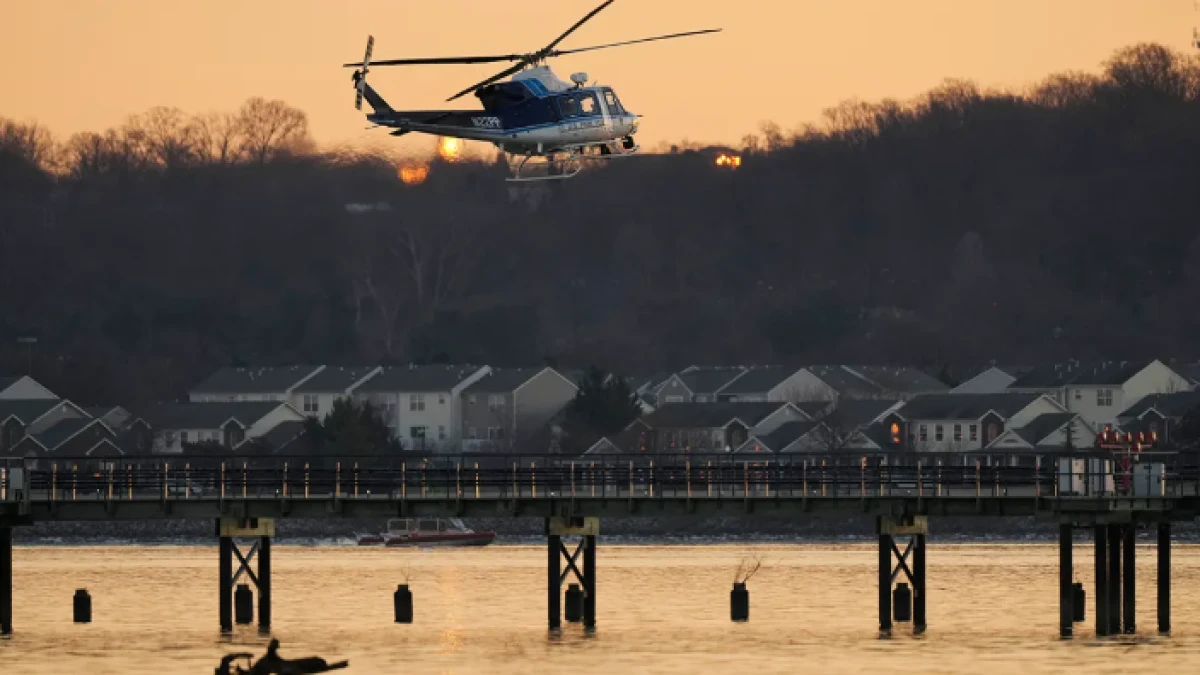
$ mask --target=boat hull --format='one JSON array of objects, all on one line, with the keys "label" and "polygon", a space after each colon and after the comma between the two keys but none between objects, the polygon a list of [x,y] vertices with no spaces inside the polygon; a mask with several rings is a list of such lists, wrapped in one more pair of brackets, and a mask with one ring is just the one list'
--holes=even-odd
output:
[{"label": "boat hull", "polygon": [[399,547],[459,547],[486,546],[493,542],[495,534],[491,532],[475,532],[475,533],[427,535],[423,536],[396,537],[390,538],[384,543],[387,548]]}]

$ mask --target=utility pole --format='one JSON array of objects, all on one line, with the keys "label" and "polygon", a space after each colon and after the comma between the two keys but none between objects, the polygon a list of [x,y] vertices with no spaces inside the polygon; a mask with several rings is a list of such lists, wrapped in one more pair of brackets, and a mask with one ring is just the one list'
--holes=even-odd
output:
[{"label": "utility pole", "polygon": [[36,337],[28,336],[17,337],[17,343],[25,345],[27,358],[27,375],[32,375],[32,352],[33,346],[37,344],[38,341]]}]

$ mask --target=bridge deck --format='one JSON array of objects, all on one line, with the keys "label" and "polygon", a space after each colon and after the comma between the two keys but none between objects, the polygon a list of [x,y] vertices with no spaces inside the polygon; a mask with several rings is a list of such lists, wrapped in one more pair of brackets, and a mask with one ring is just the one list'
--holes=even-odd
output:
[{"label": "bridge deck", "polygon": [[832,512],[872,515],[1027,516],[1080,524],[1193,518],[1200,501],[1200,475],[1180,454],[1145,455],[1132,462],[1097,453],[1078,452],[1068,457],[1024,454],[836,455],[759,460],[727,455],[656,456],[584,458],[472,455],[451,457],[347,458],[280,457],[215,460],[211,457],[67,458],[51,460],[0,459],[0,521],[206,519],[222,517],[337,518],[416,516],[515,517],[580,516],[705,516],[747,514],[798,518]]}]

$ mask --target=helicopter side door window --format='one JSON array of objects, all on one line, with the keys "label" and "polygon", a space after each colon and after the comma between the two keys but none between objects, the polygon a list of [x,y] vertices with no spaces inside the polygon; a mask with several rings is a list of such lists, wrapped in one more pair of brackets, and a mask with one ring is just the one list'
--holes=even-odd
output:
[{"label": "helicopter side door window", "polygon": [[620,115],[625,112],[615,94],[612,90],[605,90],[605,102],[610,115]]},{"label": "helicopter side door window", "polygon": [[590,93],[577,94],[574,98],[578,102],[579,116],[594,116],[600,114],[598,102],[594,94]]},{"label": "helicopter side door window", "polygon": [[577,102],[575,97],[566,96],[558,99],[560,111],[563,118],[571,118],[579,115],[579,110]]}]

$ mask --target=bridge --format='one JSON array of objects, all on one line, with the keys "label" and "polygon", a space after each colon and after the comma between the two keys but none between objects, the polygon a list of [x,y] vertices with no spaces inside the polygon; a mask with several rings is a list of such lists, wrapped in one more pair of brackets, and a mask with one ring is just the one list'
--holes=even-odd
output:
[{"label": "bridge", "polygon": [[[927,629],[925,554],[931,517],[1032,517],[1060,529],[1060,636],[1071,637],[1074,624],[1082,621],[1082,588],[1072,583],[1074,530],[1091,530],[1095,553],[1094,619],[1097,636],[1136,632],[1134,543],[1139,528],[1154,528],[1158,545],[1158,631],[1170,633],[1170,523],[1193,520],[1200,505],[1200,461],[1196,454],[1177,452],[1122,453],[1103,450],[1074,450],[1064,453],[908,453],[771,456],[676,454],[584,456],[473,454],[450,456],[163,456],[0,458],[0,635],[12,633],[12,528],[48,521],[141,521],[184,519],[212,521],[219,544],[219,623],[222,631],[232,631],[234,587],[243,574],[257,590],[259,628],[268,632],[271,618],[271,544],[276,520],[289,518],[538,517],[546,522],[548,626],[560,630],[562,585],[571,574],[581,583],[583,628],[594,630],[599,523],[604,517],[757,515],[803,519],[826,514],[858,514],[875,519],[878,538],[879,629],[890,634],[896,621],[912,622],[915,634]],[[244,554],[237,540],[255,540]],[[237,587],[237,594],[249,595],[248,584]]]}]

